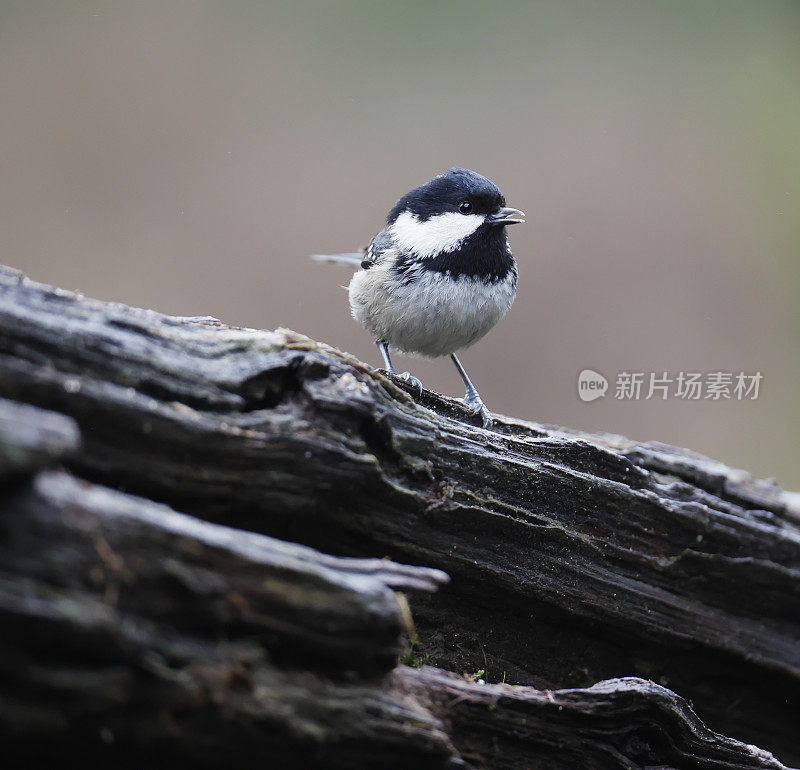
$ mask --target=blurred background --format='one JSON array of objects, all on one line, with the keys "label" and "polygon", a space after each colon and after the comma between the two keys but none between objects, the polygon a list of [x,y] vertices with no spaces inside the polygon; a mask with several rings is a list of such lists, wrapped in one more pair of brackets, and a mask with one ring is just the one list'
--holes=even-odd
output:
[{"label": "blurred background", "polygon": [[[521,273],[517,302],[503,323],[461,358],[491,410],[529,419],[687,446],[795,489],[800,488],[800,355],[800,4],[795,0],[663,0],[659,2],[297,2],[0,2],[0,259],[41,281],[173,314],[212,314],[231,324],[265,328],[290,327],[379,365],[379,354],[363,329],[348,317],[346,268],[309,263],[308,254],[352,250],[368,242],[399,195],[456,164],[490,176],[529,220],[508,230]],[[613,380],[619,372],[762,372],[759,398],[746,401],[616,400]],[[410,368],[432,389],[461,396],[464,390],[451,362],[397,359],[398,370]],[[577,375],[587,367],[612,381],[606,397],[587,404],[577,398]]]}]

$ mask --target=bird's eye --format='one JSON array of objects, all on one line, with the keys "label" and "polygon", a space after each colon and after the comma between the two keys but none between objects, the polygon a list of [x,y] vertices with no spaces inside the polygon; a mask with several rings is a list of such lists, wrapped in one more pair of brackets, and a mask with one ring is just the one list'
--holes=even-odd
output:
[{"label": "bird's eye", "polygon": [[459,204],[459,211],[463,214],[467,214],[471,213],[472,209],[472,205],[470,201],[465,200]]}]

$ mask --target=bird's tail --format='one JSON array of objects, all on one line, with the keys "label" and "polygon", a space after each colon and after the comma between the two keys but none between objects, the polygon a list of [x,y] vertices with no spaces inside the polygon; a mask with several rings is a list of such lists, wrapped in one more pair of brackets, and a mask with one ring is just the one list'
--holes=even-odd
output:
[{"label": "bird's tail", "polygon": [[355,253],[347,253],[331,255],[316,254],[311,256],[311,259],[315,261],[322,262],[345,264],[357,267],[360,267],[361,263],[364,258],[363,252],[359,252]]}]

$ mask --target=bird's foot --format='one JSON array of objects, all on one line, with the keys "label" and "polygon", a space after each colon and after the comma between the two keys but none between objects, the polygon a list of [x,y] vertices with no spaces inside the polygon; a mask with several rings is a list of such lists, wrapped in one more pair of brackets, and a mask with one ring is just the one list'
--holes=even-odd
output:
[{"label": "bird's foot", "polygon": [[492,426],[492,419],[491,414],[476,391],[470,392],[468,391],[464,398],[464,402],[473,414],[481,416],[483,428],[487,429]]},{"label": "bird's foot", "polygon": [[421,395],[423,390],[423,386],[420,380],[411,374],[410,372],[406,371],[396,376],[404,381],[410,385],[414,388],[418,389],[419,395]]}]

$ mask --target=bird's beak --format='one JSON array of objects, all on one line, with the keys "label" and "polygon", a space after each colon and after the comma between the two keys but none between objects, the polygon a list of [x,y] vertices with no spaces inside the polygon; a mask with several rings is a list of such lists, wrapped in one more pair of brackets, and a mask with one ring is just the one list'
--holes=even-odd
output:
[{"label": "bird's beak", "polygon": [[516,209],[507,207],[503,207],[493,214],[486,217],[486,222],[491,225],[506,225],[525,222],[525,213]]}]

